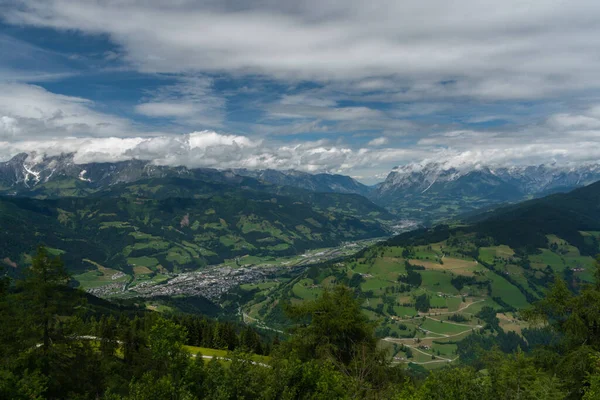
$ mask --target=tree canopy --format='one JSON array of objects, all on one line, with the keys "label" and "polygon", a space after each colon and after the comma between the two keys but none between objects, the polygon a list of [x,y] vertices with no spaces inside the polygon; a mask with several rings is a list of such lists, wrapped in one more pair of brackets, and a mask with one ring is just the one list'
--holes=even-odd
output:
[{"label": "tree canopy", "polygon": [[[492,334],[476,333],[457,343],[461,359],[447,366],[430,372],[415,361],[409,365],[393,364],[378,345],[373,322],[362,311],[358,292],[343,286],[336,286],[315,300],[284,307],[296,326],[281,340],[271,341],[250,327],[188,315],[170,315],[136,309],[128,310],[108,305],[100,308],[86,302],[87,294],[68,286],[69,278],[60,259],[40,248],[24,278],[12,285],[1,279],[0,295],[0,399],[108,399],[112,400],[163,399],[346,399],[354,398],[410,400],[479,399],[598,399],[600,389],[600,284],[580,286],[574,293],[562,279],[557,278],[546,296],[524,313],[532,325],[520,335],[502,332],[495,322],[495,310],[484,307],[479,316],[489,324]],[[223,351],[219,357],[190,351],[190,345],[209,345],[207,352]],[[268,354],[259,359],[257,353]]]}]

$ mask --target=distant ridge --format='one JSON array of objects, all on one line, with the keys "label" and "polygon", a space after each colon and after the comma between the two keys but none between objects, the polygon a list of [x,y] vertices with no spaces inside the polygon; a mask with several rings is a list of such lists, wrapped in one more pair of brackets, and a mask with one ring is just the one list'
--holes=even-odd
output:
[{"label": "distant ridge", "polygon": [[576,166],[547,165],[503,167],[496,168],[479,164],[454,166],[443,163],[427,163],[425,164],[413,164],[397,167],[389,173],[385,181],[378,185],[369,196],[372,200],[407,217],[418,217],[434,222],[438,220],[492,205],[508,202],[516,202],[557,192],[565,192],[600,180],[600,164],[591,164]]},{"label": "distant ridge", "polygon": [[170,176],[191,177],[204,176],[216,181],[231,182],[244,177],[254,178],[260,181],[280,186],[290,186],[317,192],[343,193],[367,195],[373,190],[348,176],[322,173],[314,174],[293,170],[284,171],[270,170],[231,169],[221,170],[210,168],[189,168],[182,166],[159,166],[150,161],[133,159],[125,161],[78,164],[74,163],[74,154],[64,154],[57,156],[46,156],[34,153],[20,153],[8,161],[0,163],[0,191],[17,193],[30,191],[41,185],[66,179],[75,179],[81,182],[83,186],[93,188],[107,187],[115,184],[134,182],[141,179],[166,177]]}]

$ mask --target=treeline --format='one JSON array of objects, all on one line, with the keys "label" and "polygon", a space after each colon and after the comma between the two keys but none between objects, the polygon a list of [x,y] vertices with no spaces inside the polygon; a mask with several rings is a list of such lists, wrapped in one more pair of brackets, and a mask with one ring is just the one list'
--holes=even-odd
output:
[{"label": "treeline", "polygon": [[228,322],[221,322],[190,315],[186,315],[173,318],[174,322],[183,327],[187,333],[187,337],[186,344],[194,346],[219,349],[224,349],[232,351],[241,348],[256,354],[267,355],[271,352],[271,345],[270,341],[265,341],[256,330],[249,326],[239,329],[238,325]]},{"label": "treeline", "polygon": [[167,316],[126,305],[114,305],[68,286],[70,279],[61,260],[52,256],[41,247],[22,279],[11,283],[5,275],[0,281],[0,399],[82,399],[126,395],[132,392],[132,382],[140,382],[148,371],[168,369],[163,358],[179,352],[185,361],[172,362],[189,369],[204,367],[201,362],[198,367],[191,364],[195,359],[183,351],[183,345],[206,347],[236,352],[264,355],[271,353],[272,342],[250,327],[224,321],[218,321],[194,315]]},{"label": "treeline", "polygon": [[[7,279],[0,282],[0,399],[23,399],[189,400],[194,399],[385,399],[408,400],[577,399],[592,400],[600,397],[600,283],[583,287],[575,295],[562,279],[557,278],[547,296],[522,314],[533,324],[523,334],[527,340],[514,333],[502,334],[493,308],[485,308],[477,316],[486,321],[486,327],[457,344],[460,361],[429,373],[417,364],[391,364],[389,355],[379,347],[374,331],[375,323],[362,313],[355,291],[341,285],[325,293],[315,301],[281,306],[287,317],[296,322],[286,341],[274,344],[269,358],[256,356],[258,337],[249,329],[235,332],[232,325],[186,316],[166,318],[152,312],[137,317],[100,315],[93,319],[82,319],[79,314],[91,312],[78,291],[68,288],[68,277],[61,262],[41,250],[34,259],[26,277],[10,289]],[[216,343],[223,348],[236,344],[226,357],[208,360],[199,355],[194,356],[183,346],[191,341],[197,344]]]},{"label": "treeline", "polygon": [[106,316],[102,314],[99,318],[81,319],[81,333],[88,336],[97,337],[109,342],[126,342],[128,337],[135,336],[146,336],[156,322],[157,318],[166,318],[185,329],[186,333],[185,345],[233,351],[240,348],[260,355],[269,355],[272,345],[270,340],[266,339],[250,326],[242,326],[229,322],[218,321],[194,315],[187,315],[163,316],[157,313],[144,313],[131,318],[123,314],[117,319],[112,315]]},{"label": "treeline", "polygon": [[[405,266],[406,274],[400,274],[397,281],[405,283],[411,286],[418,287],[422,284],[422,277],[420,273],[415,271],[425,270],[425,267],[420,265],[413,265],[407,260],[405,260]],[[403,253],[407,251],[406,248]]]}]

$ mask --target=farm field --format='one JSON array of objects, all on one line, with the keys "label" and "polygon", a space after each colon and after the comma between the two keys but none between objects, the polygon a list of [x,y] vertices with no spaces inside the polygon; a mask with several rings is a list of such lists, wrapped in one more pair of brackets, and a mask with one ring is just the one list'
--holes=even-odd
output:
[{"label": "farm field", "polygon": [[105,267],[90,260],[85,259],[85,261],[95,269],[79,274],[73,276],[79,283],[82,289],[90,289],[114,283],[125,283],[131,278],[119,271]]},{"label": "farm field", "polygon": [[[536,299],[543,288],[542,279],[549,279],[550,272],[560,274],[571,268],[583,268],[573,272],[583,279],[594,264],[591,257],[582,256],[558,237],[549,237],[548,244],[557,243],[557,247],[541,249],[536,253],[523,255],[506,245],[476,247],[470,238],[454,241],[445,241],[410,247],[377,245],[334,265],[326,265],[309,278],[304,274],[290,281],[264,287],[255,297],[262,300],[255,303],[251,300],[243,307],[255,317],[269,319],[275,299],[290,297],[294,304],[314,299],[326,288],[336,283],[343,283],[354,288],[362,298],[361,305],[366,316],[377,324],[377,332],[392,344],[409,346],[414,349],[411,362],[439,366],[440,358],[455,359],[456,342],[483,328],[486,323],[478,313],[490,308],[497,312],[500,330],[520,334],[527,324],[518,317],[518,310],[529,306],[531,299]],[[438,362],[431,363],[433,357],[438,357]]]},{"label": "farm field", "polygon": [[459,324],[447,321],[433,319],[432,317],[427,319],[419,326],[423,329],[433,332],[448,336],[465,332],[471,330],[475,328],[475,326],[468,326],[464,323]]}]

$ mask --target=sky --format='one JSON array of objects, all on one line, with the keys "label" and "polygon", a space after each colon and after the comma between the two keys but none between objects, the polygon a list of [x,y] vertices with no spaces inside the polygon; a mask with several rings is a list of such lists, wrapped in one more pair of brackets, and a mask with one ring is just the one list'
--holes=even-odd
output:
[{"label": "sky", "polygon": [[599,162],[600,143],[600,3],[596,0],[425,0],[205,0],[0,0],[0,161],[24,151],[50,155],[74,152],[76,162],[116,161],[134,158],[153,160],[156,164],[195,167],[296,169],[311,172],[343,173],[370,184],[382,180],[395,165],[443,161],[447,164],[529,165],[542,163],[575,164]]}]

